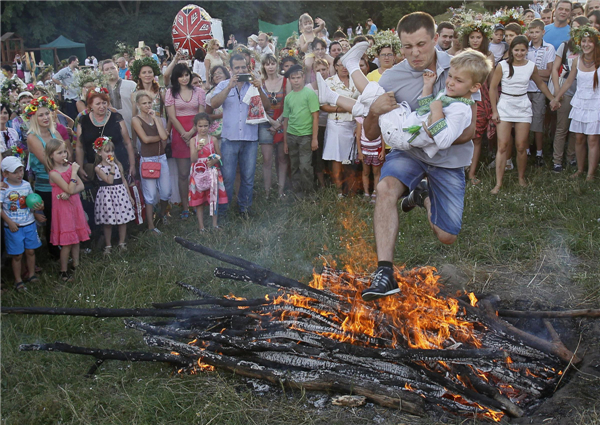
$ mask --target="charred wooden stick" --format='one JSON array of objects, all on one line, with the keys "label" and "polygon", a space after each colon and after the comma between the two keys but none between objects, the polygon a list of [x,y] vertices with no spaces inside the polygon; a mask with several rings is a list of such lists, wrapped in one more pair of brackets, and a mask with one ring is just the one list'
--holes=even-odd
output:
[{"label": "charred wooden stick", "polygon": [[566,363],[573,362],[574,364],[578,363],[582,360],[561,344],[562,346],[555,344],[521,330],[506,322],[501,320],[496,316],[495,311],[489,303],[485,300],[479,303],[481,308],[487,315],[489,324],[497,331],[512,335],[529,345],[540,350],[554,355],[558,357]]},{"label": "charred wooden stick", "polygon": [[212,295],[201,290],[194,286],[181,281],[177,281],[176,284],[189,291],[192,292],[200,297],[205,298],[214,298]]},{"label": "charred wooden stick", "polygon": [[157,337],[146,337],[147,345],[162,347],[179,352],[180,350],[200,356],[203,362],[241,376],[265,380],[277,385],[283,384],[288,387],[307,390],[321,391],[336,390],[366,396],[369,400],[386,407],[395,408],[415,415],[424,416],[425,412],[423,398],[411,393],[401,393],[390,388],[376,383],[366,382],[333,372],[308,372],[268,370],[257,365],[252,365],[245,361],[239,361],[228,356],[201,350],[196,347],[190,346],[184,347],[188,344],[176,344],[172,341]]},{"label": "charred wooden stick", "polygon": [[43,307],[0,307],[0,313],[5,314],[23,314],[46,315],[88,316],[89,317],[177,317],[179,318],[202,317],[206,318],[228,316],[245,315],[248,313],[243,310],[231,309],[233,310],[219,309],[154,309],[148,308],[130,309],[108,308],[65,308]]},{"label": "charred wooden stick", "polygon": [[84,355],[89,355],[103,361],[108,360],[115,360],[137,362],[164,362],[180,366],[190,366],[194,364],[194,360],[188,358],[180,355],[161,353],[135,352],[130,352],[105,349],[81,347],[59,342],[44,344],[21,344],[19,348],[22,351],[42,351],[61,352]]},{"label": "charred wooden stick", "polygon": [[263,298],[261,299],[235,300],[222,298],[211,297],[197,300],[185,300],[161,303],[152,303],[153,307],[160,309],[167,309],[175,307],[179,307],[203,305],[218,305],[224,307],[248,307],[265,305],[273,302]]},{"label": "charred wooden stick", "polygon": [[299,288],[322,296],[328,298],[333,298],[331,295],[297,281],[275,273],[270,270],[249,261],[220,252],[199,244],[194,243],[179,237],[175,237],[175,241],[184,247],[188,249],[219,260],[242,268],[246,270],[253,271],[266,274],[263,280],[266,284],[272,283],[278,286],[289,288]]},{"label": "charred wooden stick", "polygon": [[600,309],[582,309],[576,310],[554,311],[521,311],[501,309],[502,310],[498,310],[498,315],[506,317],[514,317],[537,318],[566,318],[581,317],[600,318]]}]

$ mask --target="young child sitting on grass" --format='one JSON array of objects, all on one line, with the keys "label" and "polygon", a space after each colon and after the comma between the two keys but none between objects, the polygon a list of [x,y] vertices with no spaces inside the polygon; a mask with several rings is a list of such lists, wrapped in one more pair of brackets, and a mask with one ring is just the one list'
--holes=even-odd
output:
[{"label": "young child sitting on grass", "polygon": [[[29,182],[23,180],[24,167],[19,157],[9,156],[2,160],[1,167],[4,184],[0,192],[1,213],[5,228],[4,237],[5,237],[7,253],[12,256],[12,266],[15,282],[15,288],[19,293],[27,290],[25,284],[40,281],[35,274],[35,249],[39,248],[42,244],[37,232],[35,221],[44,222],[46,217],[40,213],[33,214],[32,210],[38,211],[43,209],[43,203],[39,202],[31,208],[27,206],[26,197],[34,193]],[[27,275],[24,282],[22,270],[22,263],[23,253],[25,253],[27,266]]]},{"label": "young child sitting on grass", "polygon": [[[491,62],[482,53],[469,49],[452,58],[445,89],[434,98],[432,94],[437,75],[431,71],[423,73],[424,85],[422,94],[419,100],[419,108],[412,112],[407,102],[400,103],[396,109],[379,117],[382,137],[388,145],[396,149],[407,150],[414,146],[423,149],[429,157],[434,157],[439,150],[449,148],[454,142],[472,122],[471,95],[477,92],[488,76],[492,68]],[[348,70],[355,85],[362,95],[356,100],[340,96],[329,88],[321,77],[317,76],[320,104],[330,103],[351,112],[355,116],[366,116],[373,102],[385,92],[377,82],[368,81],[358,66],[361,58],[370,44],[365,41],[356,45],[341,58],[342,63]]]}]

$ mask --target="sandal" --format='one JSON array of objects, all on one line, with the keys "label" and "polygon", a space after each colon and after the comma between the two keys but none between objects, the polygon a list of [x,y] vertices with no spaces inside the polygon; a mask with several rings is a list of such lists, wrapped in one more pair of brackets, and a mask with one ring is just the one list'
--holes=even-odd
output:
[{"label": "sandal", "polygon": [[104,256],[108,256],[111,255],[112,251],[112,246],[105,246],[103,253]]},{"label": "sandal", "polygon": [[472,185],[477,185],[481,183],[482,182],[478,179],[474,177],[469,180]]},{"label": "sandal", "polygon": [[181,212],[180,217],[183,220],[188,219],[190,214],[189,210],[185,210]]},{"label": "sandal", "polygon": [[158,235],[162,234],[162,233],[158,228],[154,228],[150,231]]},{"label": "sandal", "polygon": [[19,293],[23,293],[27,291],[27,287],[25,286],[24,282],[20,281],[22,282],[16,282],[15,285],[15,290]]},{"label": "sandal", "polygon": [[25,282],[28,283],[36,283],[40,281],[38,277],[35,274],[30,277],[25,279]]},{"label": "sandal", "polygon": [[62,282],[72,282],[73,280],[73,276],[67,271],[61,271],[59,275]]},{"label": "sandal", "polygon": [[122,251],[127,251],[127,247],[126,243],[120,243],[118,246],[119,250]]}]

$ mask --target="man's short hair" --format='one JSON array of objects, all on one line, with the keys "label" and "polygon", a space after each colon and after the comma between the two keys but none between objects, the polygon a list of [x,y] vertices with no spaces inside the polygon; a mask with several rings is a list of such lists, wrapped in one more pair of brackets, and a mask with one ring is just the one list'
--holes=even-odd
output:
[{"label": "man's short hair", "polygon": [[511,31],[518,35],[521,35],[522,33],[522,27],[518,23],[512,22],[505,26],[505,32],[507,31]]},{"label": "man's short hair", "polygon": [[551,13],[554,11],[550,8],[546,8],[542,10],[541,14],[550,13]]},{"label": "man's short hair", "polygon": [[74,55],[73,55],[68,58],[68,62],[66,62],[70,65],[73,62],[79,59],[78,58],[78,57]]},{"label": "man's short hair", "polygon": [[427,13],[423,12],[414,12],[405,16],[399,20],[396,31],[399,37],[403,31],[405,34],[412,34],[416,32],[422,28],[425,28],[428,34],[433,38],[435,37],[435,21],[431,15]]},{"label": "man's short hair", "polygon": [[13,69],[11,65],[9,65],[5,64],[7,65],[2,65],[2,69],[6,70],[7,72],[14,73]]},{"label": "man's short hair", "polygon": [[443,21],[445,22],[441,22],[437,27],[437,34],[441,34],[442,30],[447,29],[449,29],[453,31],[455,30],[455,26],[451,23],[447,21]]},{"label": "man's short hair", "polygon": [[483,84],[488,77],[493,67],[492,61],[483,54],[481,52],[468,48],[461,53],[455,56],[451,59],[450,64],[453,67],[467,71],[470,75],[473,82]]},{"label": "man's short hair", "polygon": [[545,29],[545,25],[543,21],[540,19],[535,19],[533,20],[532,20],[528,27],[528,29],[539,28],[542,30],[544,30]]},{"label": "man's short hair", "polygon": [[104,65],[109,64],[115,64],[115,62],[111,59],[106,59],[101,62],[101,68],[100,68],[103,72],[104,68]]},{"label": "man's short hair", "polygon": [[231,55],[230,59],[229,64],[230,62],[230,68],[233,68],[233,61],[244,61],[248,66],[248,63],[246,62],[246,58],[243,54],[239,53],[238,53]]},{"label": "man's short hair", "polygon": [[558,9],[559,5],[563,3],[567,3],[571,6],[571,10],[573,10],[573,3],[569,0],[558,0],[557,4],[556,2],[555,10]]}]

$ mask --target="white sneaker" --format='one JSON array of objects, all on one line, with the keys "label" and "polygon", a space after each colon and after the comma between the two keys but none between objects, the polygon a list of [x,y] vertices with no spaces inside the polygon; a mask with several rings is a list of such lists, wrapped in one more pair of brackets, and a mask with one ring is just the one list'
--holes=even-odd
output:
[{"label": "white sneaker", "polygon": [[320,73],[316,73],[317,84],[318,88],[318,95],[319,103],[322,105],[326,104],[330,104],[335,105],[339,95],[329,88],[329,87],[323,78]]},{"label": "white sneaker", "polygon": [[342,56],[341,61],[342,63],[348,70],[351,74],[351,68],[353,69],[360,68],[360,60],[363,56],[370,45],[368,41],[363,41],[355,45],[347,52]]},{"label": "white sneaker", "polygon": [[514,169],[514,165],[513,164],[512,159],[508,159],[506,163],[505,171],[510,171]]}]

